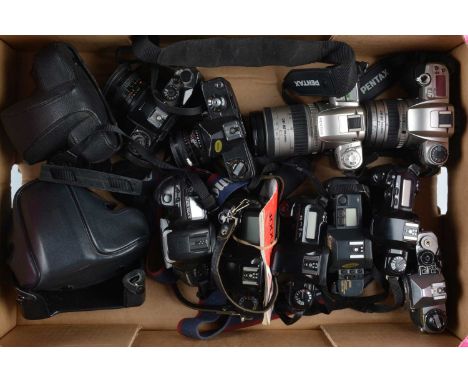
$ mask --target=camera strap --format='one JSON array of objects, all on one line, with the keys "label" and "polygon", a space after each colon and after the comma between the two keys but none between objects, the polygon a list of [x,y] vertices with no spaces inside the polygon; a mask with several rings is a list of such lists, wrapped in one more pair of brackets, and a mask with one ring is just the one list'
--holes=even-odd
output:
[{"label": "camera strap", "polygon": [[[196,339],[203,340],[211,339],[222,333],[253,326],[260,324],[262,321],[259,319],[254,319],[242,321],[242,318],[238,315],[221,315],[211,312],[205,312],[201,311],[195,317],[182,319],[177,326],[177,331],[184,336]],[[203,303],[207,303],[215,305],[226,303],[224,296],[217,291],[211,294]],[[203,330],[203,329],[208,323],[211,328]],[[276,319],[277,315],[273,315],[272,319]]]},{"label": "camera strap", "polygon": [[[372,278],[384,288],[384,292],[372,296],[354,297],[344,297],[330,292],[327,286],[322,286],[321,290],[324,298],[325,304],[330,310],[336,310],[348,308],[359,311],[369,313],[384,313],[392,311],[402,306],[405,298],[402,285],[397,277],[389,277],[386,279],[380,271],[375,267],[373,267],[372,274]],[[394,302],[393,304],[384,304],[383,301],[387,299],[390,294],[390,291],[393,296]]]},{"label": "camera strap", "polygon": [[94,188],[112,192],[138,196],[142,194],[143,190],[143,181],[138,179],[118,175],[106,172],[83,168],[64,166],[49,164],[42,164],[39,179],[43,181],[81,187]]},{"label": "camera strap", "polygon": [[180,41],[163,48],[158,45],[159,40],[152,36],[133,36],[132,41],[133,54],[140,60],[144,62],[166,66],[207,67],[238,66],[248,67],[279,66],[291,67],[320,62],[333,65],[325,68],[318,68],[298,69],[290,71],[283,80],[283,89],[304,96],[344,96],[354,87],[358,79],[358,74],[354,52],[350,46],[345,43],[336,41],[309,41],[268,37],[223,38],[217,37]]},{"label": "camera strap", "polygon": [[[200,300],[198,304],[188,301],[182,294],[177,286],[177,277],[169,270],[163,268],[156,272],[147,271],[148,275],[157,282],[167,285],[172,285],[177,297],[183,304],[191,309],[198,310],[198,314],[195,317],[185,318],[180,321],[177,326],[177,331],[184,336],[201,340],[205,340],[213,338],[221,333],[259,324],[261,320],[257,319],[242,321],[238,313],[228,309],[224,295],[218,291],[213,291],[207,298]],[[210,329],[204,329],[208,323]]]}]

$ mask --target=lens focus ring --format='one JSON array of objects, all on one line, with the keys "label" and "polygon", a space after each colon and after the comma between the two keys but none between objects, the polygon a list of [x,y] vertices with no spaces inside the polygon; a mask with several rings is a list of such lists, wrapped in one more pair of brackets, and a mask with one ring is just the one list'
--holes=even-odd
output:
[{"label": "lens focus ring", "polygon": [[294,128],[294,155],[306,155],[308,152],[308,122],[306,114],[306,108],[302,105],[293,105],[290,107],[291,111],[291,115]]}]

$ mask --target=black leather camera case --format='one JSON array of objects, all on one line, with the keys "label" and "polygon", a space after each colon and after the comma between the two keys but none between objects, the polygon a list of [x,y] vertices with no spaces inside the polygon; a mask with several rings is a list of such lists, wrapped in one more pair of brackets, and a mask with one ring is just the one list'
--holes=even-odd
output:
[{"label": "black leather camera case", "polygon": [[[20,296],[19,301],[27,318],[44,318],[63,311],[85,310],[140,305],[144,298],[144,273],[137,270],[142,256],[149,241],[149,229],[144,216],[140,211],[130,208],[114,209],[113,205],[87,189],[39,181],[33,181],[22,187],[15,195],[13,213],[13,249],[8,261],[16,279]],[[25,305],[29,311],[24,311]],[[139,296],[136,300],[133,295]]]},{"label": "black leather camera case", "polygon": [[13,235],[14,247],[9,262],[20,287],[31,290],[55,290],[84,288],[111,278],[127,268],[140,258],[149,240],[149,232],[145,218],[140,211],[128,208],[113,210],[109,203],[87,189],[38,181],[27,183],[15,195],[13,215]]},{"label": "black leather camera case", "polygon": [[76,51],[69,45],[62,43],[54,43],[45,47],[36,55],[32,72],[37,87],[33,95],[15,104],[1,113],[1,119],[6,132],[17,150],[30,165],[50,158],[61,151],[70,150],[76,155],[91,163],[99,162],[107,159],[120,147],[121,139],[109,126],[115,124],[106,102],[95,80]]}]

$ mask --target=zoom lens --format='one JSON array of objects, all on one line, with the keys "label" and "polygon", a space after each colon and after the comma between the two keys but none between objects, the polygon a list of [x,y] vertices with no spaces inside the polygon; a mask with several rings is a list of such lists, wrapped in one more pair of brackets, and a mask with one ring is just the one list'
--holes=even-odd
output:
[{"label": "zoom lens", "polygon": [[379,100],[364,104],[366,112],[367,126],[366,137],[364,143],[365,146],[377,149],[385,149],[400,148],[404,146],[408,138],[407,125],[407,113],[410,105],[407,100]]},{"label": "zoom lens", "polygon": [[313,121],[317,114],[315,105],[294,105],[275,108],[267,108],[260,112],[250,114],[251,140],[251,145],[256,156],[279,157],[287,157],[305,155],[313,152],[313,141],[317,134],[315,130]]}]

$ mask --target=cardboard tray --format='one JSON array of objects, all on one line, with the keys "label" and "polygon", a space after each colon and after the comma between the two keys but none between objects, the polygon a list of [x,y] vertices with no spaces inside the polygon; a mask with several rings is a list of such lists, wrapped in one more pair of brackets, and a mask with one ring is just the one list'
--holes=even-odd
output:
[{"label": "cardboard tray", "polygon": [[[117,310],[61,314],[48,320],[30,321],[23,319],[17,310],[11,275],[5,266],[0,267],[0,346],[456,346],[468,333],[468,280],[464,275],[468,274],[468,256],[463,255],[468,249],[468,225],[464,224],[468,211],[466,195],[468,164],[468,138],[465,133],[457,144],[461,145],[461,156],[452,162],[449,168],[449,206],[447,216],[438,216],[435,199],[436,195],[435,178],[424,179],[416,208],[424,228],[436,231],[444,256],[444,271],[448,286],[448,310],[450,331],[441,335],[423,335],[410,323],[409,314],[403,309],[384,314],[366,314],[348,310],[336,311],[331,314],[306,317],[291,327],[286,327],[278,319],[268,327],[258,326],[224,334],[213,340],[203,342],[184,338],[175,331],[180,319],[193,316],[194,312],[182,306],[167,287],[148,280],[146,302],[142,307]],[[76,46],[101,86],[115,67],[114,51],[117,46],[130,44],[128,36],[0,36],[0,110],[29,94],[35,88],[30,73],[34,53],[42,46],[51,41],[68,41]],[[468,104],[468,49],[461,36],[308,36],[299,38],[318,39],[333,39],[347,42],[354,48],[359,59],[371,62],[388,53],[422,49],[449,51],[461,62],[462,100],[465,110]],[[247,68],[199,68],[206,79],[221,75],[231,82],[243,113],[283,104],[280,91],[281,80],[289,69],[281,67]],[[10,211],[10,172],[13,164],[19,162],[24,182],[34,179],[38,173],[38,166],[26,166],[14,151],[2,129],[0,129],[0,247],[3,260],[6,253],[6,227]],[[322,180],[340,174],[326,158],[320,158],[316,173]],[[164,37],[162,43],[167,44],[182,38],[178,37]]]}]

